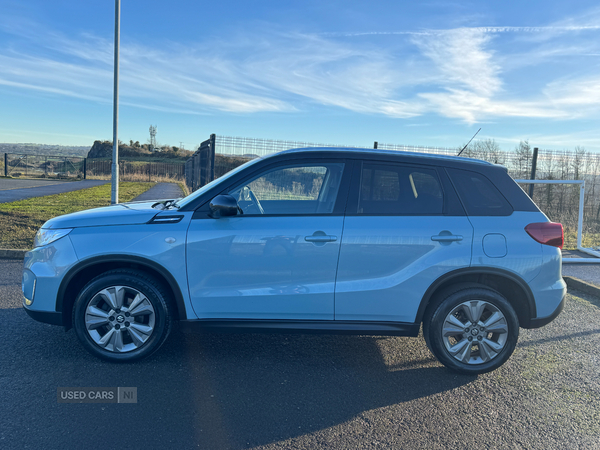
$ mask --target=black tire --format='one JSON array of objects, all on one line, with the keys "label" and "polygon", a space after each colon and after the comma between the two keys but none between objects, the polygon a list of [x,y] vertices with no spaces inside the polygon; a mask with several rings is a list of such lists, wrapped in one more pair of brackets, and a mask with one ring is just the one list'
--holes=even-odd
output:
[{"label": "black tire", "polygon": [[133,270],[121,269],[107,272],[91,280],[79,293],[73,307],[73,327],[84,348],[94,355],[102,359],[114,362],[129,362],[147,357],[162,345],[170,333],[172,321],[167,294],[163,286],[144,273]]},{"label": "black tire", "polygon": [[459,373],[475,375],[493,371],[506,362],[515,349],[519,333],[519,325],[517,316],[512,306],[499,292],[484,286],[475,284],[462,284],[451,287],[440,294],[427,309],[423,324],[423,332],[427,345],[436,358],[448,368]]}]

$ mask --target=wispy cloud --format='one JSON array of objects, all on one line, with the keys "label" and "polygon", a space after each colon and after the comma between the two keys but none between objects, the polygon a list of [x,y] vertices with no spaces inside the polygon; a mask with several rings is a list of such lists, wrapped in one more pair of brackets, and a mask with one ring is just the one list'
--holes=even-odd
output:
[{"label": "wispy cloud", "polygon": [[600,104],[600,75],[576,80],[566,79],[558,80],[549,84],[544,91],[547,97],[556,105],[560,108],[580,108],[577,115],[582,115],[589,114],[591,109],[597,109]]},{"label": "wispy cloud", "polygon": [[[560,26],[535,27],[495,26],[497,27],[468,27],[469,30],[487,33],[534,33],[557,32],[566,32],[577,31],[596,30],[600,29],[600,25],[580,25]],[[424,36],[443,35],[448,30],[439,30],[434,29],[430,30],[410,31],[377,31],[355,32],[334,32],[322,33],[323,36],[334,37],[353,37],[376,36]]]},{"label": "wispy cloud", "polygon": [[[587,21],[582,23],[568,22],[541,27],[465,27],[445,30],[385,31],[349,33],[287,33],[254,30],[220,39],[183,43],[165,43],[162,49],[125,41],[121,50],[121,103],[143,108],[194,114],[222,111],[244,114],[260,112],[290,112],[324,106],[340,108],[364,114],[379,114],[391,117],[406,118],[427,114],[435,114],[471,123],[503,117],[529,117],[562,119],[600,112],[600,76],[595,75],[593,69],[581,68],[570,76],[545,74],[543,81],[530,80],[526,96],[515,84],[519,70],[528,64],[543,70],[544,64],[554,59],[585,55],[589,58],[600,53],[600,47],[587,39],[566,41],[560,36],[585,34],[597,38],[600,22]],[[88,34],[74,37],[34,27],[3,26],[3,31],[15,36],[14,44],[0,50],[0,85],[99,102],[110,102],[112,98],[112,40]],[[515,37],[531,34],[545,35],[542,43],[533,40],[513,45]]]},{"label": "wispy cloud", "polygon": [[455,86],[464,87],[477,94],[488,97],[500,90],[502,83],[499,77],[500,68],[494,61],[492,52],[485,47],[492,38],[482,29],[462,28],[428,36],[418,37],[413,37],[413,41],[421,50],[424,55],[432,60],[437,70],[445,81],[445,88],[451,88]]},{"label": "wispy cloud", "polygon": [[[538,90],[527,98],[519,98],[511,94],[511,89],[502,78],[504,72],[516,67],[509,54],[496,55],[501,50],[507,51],[505,46],[492,46],[498,34],[510,32],[543,33],[562,33],[572,31],[600,30],[600,26],[583,26],[511,27],[479,27],[433,32],[429,34],[413,36],[412,40],[434,64],[433,68],[443,80],[436,83],[437,92],[427,92],[427,87],[417,95],[426,100],[442,115],[463,120],[468,123],[473,123],[491,118],[506,117],[521,117],[567,119],[578,117],[583,111],[577,107],[588,106],[586,113],[593,109],[600,111],[599,94],[600,76],[581,79],[574,78],[537,86]],[[541,52],[538,46],[531,47],[517,55],[522,65],[531,64],[534,60],[540,66],[558,56],[567,57],[590,54],[582,51],[582,45],[589,51],[590,47],[587,43],[567,46],[562,43],[555,43],[554,47],[544,46]],[[536,86],[535,79],[530,79],[527,84]]]},{"label": "wispy cloud", "polygon": [[574,145],[578,145],[588,149],[592,148],[597,150],[600,139],[600,131],[594,130],[582,131],[581,130],[570,133],[530,133],[525,136],[520,135],[514,136],[509,135],[506,137],[494,137],[499,144],[503,144],[509,149],[518,145],[521,140],[526,139],[530,142],[535,142],[535,145],[541,148],[556,149],[572,149]]}]

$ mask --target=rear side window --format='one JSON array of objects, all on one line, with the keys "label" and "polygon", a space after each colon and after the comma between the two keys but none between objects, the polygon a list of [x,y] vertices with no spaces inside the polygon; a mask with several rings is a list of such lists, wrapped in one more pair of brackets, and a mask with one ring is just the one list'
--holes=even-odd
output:
[{"label": "rear side window", "polygon": [[437,173],[434,169],[407,166],[364,164],[362,171],[357,214],[426,215],[437,215],[443,213],[444,198],[443,191]]},{"label": "rear side window", "polygon": [[456,188],[468,215],[473,216],[506,216],[511,215],[513,211],[512,207],[501,193],[488,178],[478,173],[459,169],[447,169],[452,181]]}]

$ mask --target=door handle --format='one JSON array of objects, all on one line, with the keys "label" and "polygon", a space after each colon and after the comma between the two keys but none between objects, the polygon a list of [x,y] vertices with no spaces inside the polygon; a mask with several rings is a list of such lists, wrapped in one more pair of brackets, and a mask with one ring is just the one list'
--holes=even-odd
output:
[{"label": "door handle", "polygon": [[438,235],[434,236],[430,236],[432,241],[443,242],[450,242],[461,241],[463,240],[463,236],[459,235]]},{"label": "door handle", "polygon": [[313,235],[309,236],[305,236],[305,241],[310,242],[323,243],[330,242],[334,242],[338,239],[337,238],[336,236],[324,235]]}]

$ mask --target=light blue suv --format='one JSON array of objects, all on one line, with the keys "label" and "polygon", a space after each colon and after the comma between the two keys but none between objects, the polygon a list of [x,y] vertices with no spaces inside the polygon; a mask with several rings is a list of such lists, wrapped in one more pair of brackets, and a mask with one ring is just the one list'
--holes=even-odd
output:
[{"label": "light blue suv", "polygon": [[471,374],[488,372],[502,365],[515,349],[520,327],[535,329],[553,320],[564,307],[566,287],[561,276],[562,225],[550,222],[502,167],[473,159],[361,149],[310,148],[286,151],[247,163],[180,200],[120,204],[57,217],[46,222],[36,235],[35,248],[26,254],[22,285],[25,309],[33,319],[74,329],[83,346],[96,356],[112,361],[134,361],[155,352],[166,339],[175,320],[185,329],[339,333],[406,336],[417,336],[422,323],[426,344],[441,363],[454,370]]}]

